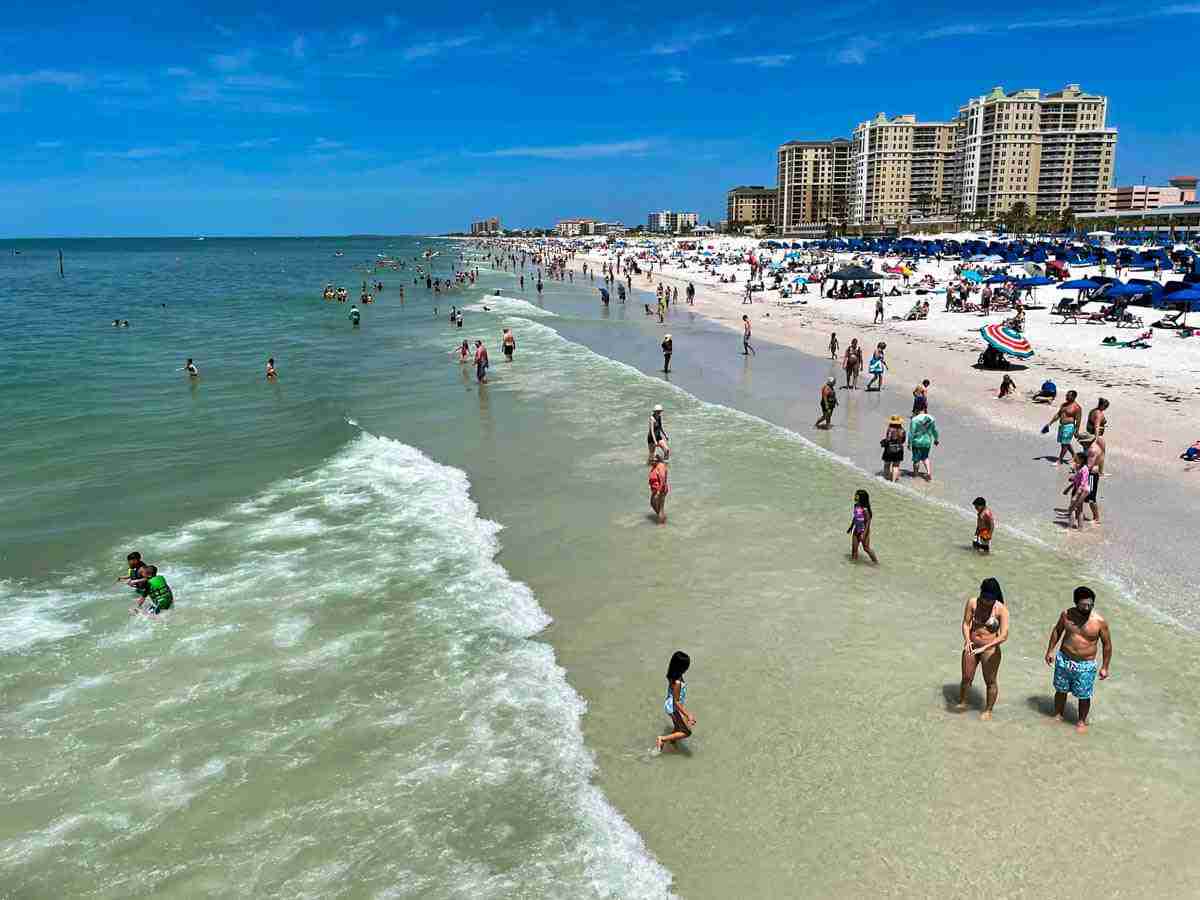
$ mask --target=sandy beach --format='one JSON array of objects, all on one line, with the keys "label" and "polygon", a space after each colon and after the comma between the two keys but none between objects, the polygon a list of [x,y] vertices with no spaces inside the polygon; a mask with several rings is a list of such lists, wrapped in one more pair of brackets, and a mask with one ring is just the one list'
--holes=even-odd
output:
[{"label": "sandy beach", "polygon": [[[634,277],[633,288],[653,291],[658,283],[679,288],[681,299],[688,282],[696,286],[695,311],[731,329],[741,331],[741,316],[749,313],[757,338],[792,347],[812,355],[828,357],[830,333],[836,331],[843,350],[854,336],[868,349],[885,340],[892,376],[911,379],[910,387],[927,377],[938,403],[958,406],[1014,429],[1037,433],[1057,407],[1027,401],[1045,379],[1057,382],[1060,397],[1075,388],[1086,411],[1101,395],[1109,400],[1108,422],[1122,433],[1119,440],[1108,442],[1109,468],[1115,475],[1124,460],[1155,470],[1194,491],[1196,479],[1176,477],[1195,468],[1179,460],[1179,454],[1199,436],[1194,422],[1200,406],[1200,339],[1181,339],[1171,332],[1156,330],[1149,350],[1106,347],[1100,343],[1108,334],[1127,341],[1144,329],[1087,324],[1060,324],[1050,311],[1059,300],[1076,294],[1049,286],[1034,288],[1035,303],[1048,308],[1029,311],[1025,332],[1037,354],[1011,373],[1018,386],[1018,394],[1001,401],[997,396],[1002,373],[973,367],[984,344],[977,331],[985,324],[1002,322],[1010,313],[981,314],[946,312],[943,294],[885,296],[885,322],[872,325],[875,298],[844,300],[820,297],[818,285],[810,285],[810,294],[790,297],[804,304],[781,305],[778,291],[755,292],[753,305],[742,302],[749,264],[719,266],[712,275],[693,265],[683,268],[667,263],[655,264],[652,279]],[[952,276],[956,260],[923,260],[913,280],[930,273],[943,286]],[[614,258],[612,252],[597,248],[576,257],[575,264],[599,265]],[[900,320],[918,298],[930,301],[929,319],[913,321]],[[751,250],[759,243],[748,239],[721,239],[716,246]],[[1072,278],[1098,274],[1096,267],[1072,268]],[[1147,325],[1161,316],[1158,310],[1138,309]],[[719,283],[719,275],[736,275],[736,283]],[[877,267],[899,262],[893,258],[874,260]],[[837,254],[840,264],[852,261],[854,254]]]}]

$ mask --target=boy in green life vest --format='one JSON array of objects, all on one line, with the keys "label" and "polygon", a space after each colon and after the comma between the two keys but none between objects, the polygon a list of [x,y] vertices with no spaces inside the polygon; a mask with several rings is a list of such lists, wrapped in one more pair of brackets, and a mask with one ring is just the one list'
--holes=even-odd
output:
[{"label": "boy in green life vest", "polygon": [[[144,605],[148,605],[145,611],[154,615],[171,608],[173,604],[173,595],[171,589],[162,576],[157,573],[157,567],[147,564],[143,564],[138,571],[136,581],[144,582],[145,592],[139,591],[139,598],[136,606],[136,610],[142,610]],[[131,585],[136,580],[131,579]]]}]

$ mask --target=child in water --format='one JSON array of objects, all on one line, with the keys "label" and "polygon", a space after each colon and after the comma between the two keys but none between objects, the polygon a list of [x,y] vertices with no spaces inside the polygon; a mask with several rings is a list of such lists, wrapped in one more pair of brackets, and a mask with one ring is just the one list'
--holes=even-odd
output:
[{"label": "child in water", "polygon": [[1087,462],[1087,452],[1077,452],[1074,456],[1076,467],[1063,494],[1070,493],[1070,497],[1067,516],[1068,526],[1080,530],[1082,526],[1082,511],[1084,502],[1091,490],[1091,474]]},{"label": "child in water", "polygon": [[664,703],[664,710],[671,718],[674,730],[670,733],[656,738],[656,750],[661,751],[665,744],[672,744],[690,736],[697,720],[683,704],[686,697],[686,684],[683,677],[690,666],[690,658],[686,652],[680,650],[674,652],[669,662],[666,678],[668,682],[666,697]]},{"label": "child in water", "polygon": [[851,559],[857,561],[860,544],[873,563],[878,564],[878,560],[870,546],[870,529],[873,516],[868,492],[860,489],[855,493],[851,524],[846,533],[852,535],[851,550]]}]

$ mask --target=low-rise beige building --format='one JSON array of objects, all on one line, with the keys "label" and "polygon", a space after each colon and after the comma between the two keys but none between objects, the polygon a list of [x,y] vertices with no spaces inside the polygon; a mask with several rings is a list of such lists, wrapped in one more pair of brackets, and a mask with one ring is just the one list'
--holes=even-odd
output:
[{"label": "low-rise beige building", "polygon": [[778,222],[778,192],[776,188],[768,188],[764,186],[738,186],[727,191],[727,212],[726,221],[730,223],[730,227],[752,225],[772,225]]}]

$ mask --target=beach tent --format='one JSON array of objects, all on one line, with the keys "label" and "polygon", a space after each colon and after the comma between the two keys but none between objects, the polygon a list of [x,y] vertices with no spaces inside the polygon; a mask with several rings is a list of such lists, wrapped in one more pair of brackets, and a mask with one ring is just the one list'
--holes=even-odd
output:
[{"label": "beach tent", "polygon": [[832,273],[829,278],[833,280],[839,280],[848,281],[861,280],[865,281],[872,280],[883,280],[884,276],[864,267],[851,265]]},{"label": "beach tent", "polygon": [[1034,356],[1033,348],[1021,332],[1005,324],[995,323],[981,327],[980,333],[987,343],[1001,352],[1018,358],[1025,359]]}]

